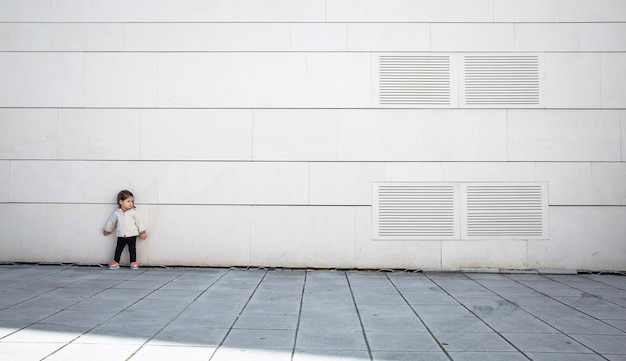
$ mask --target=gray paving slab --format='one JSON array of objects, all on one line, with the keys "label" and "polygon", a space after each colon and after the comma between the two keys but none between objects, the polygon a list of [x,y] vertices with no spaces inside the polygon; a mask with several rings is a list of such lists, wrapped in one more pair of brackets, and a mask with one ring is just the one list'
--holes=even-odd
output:
[{"label": "gray paving slab", "polygon": [[224,361],[243,360],[266,361],[290,361],[292,358],[292,352],[284,349],[262,349],[240,348],[231,348],[221,347],[215,351],[215,352],[210,359],[212,361]]},{"label": "gray paving slab", "polygon": [[265,349],[284,349],[293,350],[295,339],[295,332],[291,330],[261,329],[232,329],[226,337],[222,345],[224,347],[228,348]]},{"label": "gray paving slab", "polygon": [[593,352],[582,344],[575,341],[574,339],[567,335],[561,334],[549,334],[527,333],[511,333],[501,335],[517,348],[523,351],[530,352],[559,353],[584,354]]},{"label": "gray paving slab", "polygon": [[298,326],[298,314],[263,314],[259,315],[253,314],[249,314],[243,313],[237,320],[237,321],[232,328],[245,329],[270,330],[296,330]]},{"label": "gray paving slab", "polygon": [[450,356],[456,361],[528,361],[529,359],[525,355],[515,352],[497,352],[450,352]]},{"label": "gray paving slab", "polygon": [[229,312],[221,313],[218,311],[210,311],[203,308],[199,310],[193,310],[189,309],[180,314],[176,319],[172,320],[171,325],[191,327],[227,328],[228,329],[234,326],[239,314]]},{"label": "gray paving slab", "polygon": [[[148,344],[133,354],[131,360],[136,361],[172,360],[199,361],[204,361],[209,360],[213,355],[216,350],[212,348],[183,345],[178,346],[170,345],[163,346],[159,345],[152,345]],[[73,359],[80,359],[80,356]],[[110,360],[116,358],[108,358]]]},{"label": "gray paving slab", "polygon": [[[372,359],[375,361],[445,361],[449,360],[448,355],[440,352],[407,351],[380,351],[372,350]],[[367,358],[362,358],[358,360],[367,360]]]},{"label": "gray paving slab", "polygon": [[526,353],[533,361],[595,361],[606,360],[608,359],[600,355],[590,354],[581,354],[559,353]]},{"label": "gray paving slab", "polygon": [[471,317],[472,316],[472,312],[461,304],[457,303],[458,304],[435,304],[417,305],[413,305],[413,309],[425,320],[430,320],[446,318]]},{"label": "gray paving slab", "polygon": [[295,302],[286,302],[282,299],[280,302],[276,301],[266,300],[257,300],[253,298],[246,306],[245,311],[248,314],[257,314],[261,315],[266,314],[298,314],[300,309],[300,304]]},{"label": "gray paving slab", "polygon": [[615,331],[611,330],[610,332],[616,332],[620,333],[626,331],[626,320],[608,320],[604,322],[613,327]]},{"label": "gray paving slab", "polygon": [[559,331],[544,321],[531,315],[522,315],[524,314],[514,317],[491,317],[483,321],[496,331],[502,333],[558,333]]},{"label": "gray paving slab", "polygon": [[442,290],[435,286],[431,286],[429,287],[423,287],[419,289],[410,289],[406,291],[401,290],[402,293],[406,301],[410,304],[457,304],[458,302],[455,298],[446,293]]},{"label": "gray paving slab", "polygon": [[296,350],[327,350],[362,351],[368,351],[366,342],[362,332],[357,330],[328,329],[318,327],[314,328],[306,328],[298,330],[296,345]]},{"label": "gray paving slab", "polygon": [[373,351],[432,351],[430,352],[440,351],[440,347],[432,334],[427,332],[405,331],[368,331],[366,334],[369,344],[369,348]]},{"label": "gray paving slab", "polygon": [[2,355],[3,359],[10,360],[41,360],[67,345],[64,343],[22,343],[0,342],[0,355]]},{"label": "gray paving slab", "polygon": [[[114,360],[125,360],[131,357],[137,350],[137,346],[133,344],[113,343],[115,344],[91,344],[71,343],[64,346],[53,353],[44,360],[49,361],[57,361],[78,360],[85,359],[88,354],[89,360],[99,361]],[[37,359],[33,359],[25,358],[21,360],[39,360]],[[15,360],[20,360],[19,358]]]},{"label": "gray paving slab", "polygon": [[409,315],[407,316],[402,313],[401,314],[395,315],[391,314],[387,315],[382,314],[382,315],[377,314],[365,316],[361,315],[362,327],[367,331],[377,331],[381,332],[388,331],[398,331],[411,332],[415,331],[420,332],[426,332],[427,330],[423,322],[416,315]]},{"label": "gray paving slab", "polygon": [[354,361],[369,360],[369,355],[368,351],[356,351],[328,350],[330,351],[322,350],[313,350],[309,351],[305,350],[296,350],[293,355],[292,361]]},{"label": "gray paving slab", "polygon": [[323,329],[342,330],[360,331],[362,328],[358,317],[356,313],[350,314],[335,314],[324,312],[305,312],[301,314],[299,327],[302,329],[315,330]]},{"label": "gray paving slab", "polygon": [[436,335],[438,340],[445,350],[452,352],[510,352],[515,351],[515,348],[501,335],[494,332],[488,333],[441,333]]},{"label": "gray paving slab", "polygon": [[311,361],[316,360],[362,361],[367,360],[549,360],[626,360],[626,277],[618,275],[571,274],[444,272],[391,272],[320,270],[197,268],[143,268],[133,271],[126,268],[110,271],[103,267],[60,265],[0,265],[0,355],[3,360],[57,360],[80,359],[89,354],[91,360],[146,360],[150,359]]},{"label": "gray paving slab", "polygon": [[218,347],[230,329],[227,328],[221,328],[201,327],[178,324],[170,324],[159,332],[146,344],[152,346],[182,346],[205,347]]},{"label": "gray paving slab", "polygon": [[1,341],[12,343],[68,343],[79,337],[90,329],[88,326],[80,326],[60,324],[38,324],[30,325],[4,337]]},{"label": "gray paving slab", "polygon": [[430,319],[425,320],[426,325],[431,332],[436,333],[480,333],[493,332],[493,330],[482,320],[475,316],[473,317],[454,317]]},{"label": "gray paving slab", "polygon": [[599,353],[609,355],[626,355],[626,335],[608,335],[586,334],[575,334],[571,336],[574,339]]}]

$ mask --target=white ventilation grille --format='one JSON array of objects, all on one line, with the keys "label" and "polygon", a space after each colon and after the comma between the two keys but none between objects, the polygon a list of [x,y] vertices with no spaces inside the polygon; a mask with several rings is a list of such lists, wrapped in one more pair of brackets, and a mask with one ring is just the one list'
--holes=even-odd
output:
[{"label": "white ventilation grille", "polygon": [[524,239],[543,239],[547,231],[547,193],[545,184],[530,184],[520,183],[518,184],[468,184],[463,186],[465,204],[463,208],[463,237],[469,239],[501,238]]},{"label": "white ventilation grille", "polygon": [[461,240],[496,239],[506,240],[535,239],[546,239],[548,235],[548,216],[547,183],[373,183],[373,238],[379,240]]},{"label": "white ventilation grille", "polygon": [[465,105],[472,106],[537,106],[541,104],[540,63],[539,56],[535,55],[494,55],[490,56],[480,55],[469,55],[464,57],[464,97]]},{"label": "white ventilation grille", "polygon": [[450,57],[446,55],[436,56],[398,55],[382,55],[379,59],[379,104],[384,105],[415,105],[419,106],[438,105],[450,105]]},{"label": "white ventilation grille", "polygon": [[389,183],[374,184],[374,219],[376,232],[374,238],[383,239],[458,239],[459,235],[458,219],[458,210],[455,186],[450,184]]}]

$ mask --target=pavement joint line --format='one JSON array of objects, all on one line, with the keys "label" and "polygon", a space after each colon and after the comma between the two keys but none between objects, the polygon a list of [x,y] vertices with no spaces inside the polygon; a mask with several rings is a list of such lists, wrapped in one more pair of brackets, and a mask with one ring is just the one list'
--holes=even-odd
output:
[{"label": "pavement joint line", "polygon": [[[85,299],[82,299],[74,303],[63,308],[58,311],[40,319],[1,337],[0,340],[10,336],[27,328],[37,324],[62,312],[73,306],[104,292],[128,280],[124,279],[114,285],[107,288],[103,288],[102,290],[92,295]],[[45,357],[46,358],[50,356],[64,348],[73,341],[116,316],[116,315],[120,313],[116,313],[115,315],[86,331],[72,340],[68,343],[62,346]],[[2,310],[21,304],[58,290],[58,287],[37,295],[4,308]],[[48,274],[30,281],[27,283],[32,283],[38,280],[49,278],[54,275],[58,275],[69,271],[69,269],[62,269],[52,275]],[[82,278],[63,286],[62,288],[76,283],[82,281]]]},{"label": "pavement joint line", "polygon": [[[578,310],[571,306],[539,290],[532,288],[524,283],[514,279],[507,277],[515,282],[544,296],[556,302],[577,312],[580,312],[596,320],[621,332],[618,328],[607,323],[602,320],[582,311]],[[594,354],[606,360],[610,360],[605,357],[599,352],[595,350],[575,339],[568,334],[549,324],[522,307],[516,304],[516,306],[528,314],[538,319],[542,322],[546,324],[551,327],[557,331],[562,335],[568,338],[573,342],[589,350]],[[576,289],[582,292],[581,290],[569,285],[556,281],[556,282],[567,286],[567,287]],[[549,277],[545,275],[538,275],[544,278],[548,279],[551,281],[555,281]],[[505,297],[498,295],[508,301]]]},{"label": "pavement joint line", "polygon": [[[564,305],[574,309],[579,312],[581,312],[588,316],[593,318],[613,328],[618,331],[622,331],[616,327],[607,323],[604,321],[594,316],[583,311],[577,309],[557,299],[550,297],[554,300]],[[583,294],[590,295],[588,292],[574,286],[562,282],[557,279],[552,279],[552,280],[561,284],[567,287],[575,289],[583,293]],[[624,307],[617,303],[607,299],[600,296],[593,295],[593,297],[597,298],[612,304],[619,307]],[[600,282],[594,280],[590,280],[619,290],[625,290],[620,288]]]},{"label": "pavement joint line", "polygon": [[373,357],[369,342],[362,319],[356,300],[354,294],[350,280],[348,274],[344,271],[344,276],[346,279],[351,296],[353,304],[355,308],[361,329],[361,330],[367,350],[370,361],[373,361]]},{"label": "pavement joint line", "polygon": [[300,296],[298,315],[296,326],[294,339],[293,346],[291,354],[292,361],[295,355],[300,325],[302,313],[304,297],[306,287],[307,279],[307,278],[309,271],[305,271],[304,276],[302,288]]},{"label": "pavement joint line", "polygon": [[[481,317],[480,317],[464,303],[459,301],[458,298],[453,295],[447,290],[443,287],[440,286],[437,282],[427,275],[425,276],[430,280],[459,304],[473,315],[479,319],[482,323],[490,329],[518,352],[529,360],[533,359],[530,357],[518,347],[505,337],[502,334],[489,324]],[[470,280],[475,283],[481,287],[486,289],[500,297],[500,296],[496,294],[472,278],[467,276],[466,274],[462,274],[466,279]]]},{"label": "pavement joint line", "polygon": [[[139,352],[145,346],[152,340],[156,337],[169,325],[179,316],[184,312],[200,297],[204,294],[214,285],[225,276],[229,272],[224,272],[208,286],[199,294],[191,300],[187,306],[186,306],[178,313],[157,332],[151,337],[147,340],[130,355],[129,359]],[[174,278],[169,281],[142,298],[143,299],[158,290],[162,289],[162,287],[167,285],[179,278],[183,276],[187,271],[178,275]]]},{"label": "pavement joint line", "polygon": [[[124,308],[107,319],[101,322],[79,335],[51,353],[43,358],[42,361],[52,356],[66,347],[70,345],[75,341],[84,335],[90,332],[101,325],[107,322],[147,297],[157,291],[160,287],[154,289],[150,292]],[[91,298],[108,290],[113,290],[116,286],[133,279],[147,272],[142,269],[138,272],[133,272],[133,277],[125,278],[114,284],[108,287],[104,288],[99,292],[91,296],[84,300],[79,301],[75,305]],[[58,312],[47,317],[48,318],[66,309],[66,308]],[[169,283],[173,281],[173,279],[165,283],[164,285]],[[141,347],[133,353],[129,358],[137,352]],[[175,279],[181,276],[179,275],[174,279]]]},{"label": "pavement joint line", "polygon": [[[254,295],[267,275],[269,271],[265,269],[263,275],[260,279],[250,294],[250,295],[230,326],[228,330],[220,342],[215,348],[215,349],[208,361],[212,360],[223,345],[226,340],[230,334],[233,328],[236,324],[252,299]],[[230,268],[223,276],[233,271]]]},{"label": "pavement joint line", "polygon": [[[410,303],[398,288],[396,284],[393,280],[389,278],[388,274],[384,274],[394,288],[398,293],[404,301],[410,308],[411,310],[420,321],[425,328],[441,350],[448,359],[448,360],[452,361],[453,359],[449,353],[442,344],[436,337],[431,329],[424,321],[419,315],[419,314]],[[442,288],[438,286],[440,289]]]},{"label": "pavement joint line", "polygon": [[[617,287],[617,286],[604,282],[599,281],[595,279],[588,277],[592,274],[578,274],[582,277],[587,280],[593,281],[601,284],[607,286],[611,287],[624,291],[626,291],[626,288]],[[626,276],[626,273],[616,273],[618,274],[613,273],[612,275],[619,276],[617,277],[622,276],[622,277]],[[602,275],[600,272],[599,275]]]}]

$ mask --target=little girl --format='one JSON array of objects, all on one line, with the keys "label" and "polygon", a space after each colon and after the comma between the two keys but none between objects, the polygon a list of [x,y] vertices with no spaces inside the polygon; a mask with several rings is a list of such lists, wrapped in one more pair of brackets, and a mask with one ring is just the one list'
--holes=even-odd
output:
[{"label": "little girl", "polygon": [[136,261],[136,240],[138,235],[142,239],[147,239],[147,234],[145,228],[139,215],[135,209],[134,202],[134,196],[129,190],[123,190],[118,193],[117,198],[118,207],[108,219],[103,231],[104,236],[111,234],[114,229],[116,230],[117,244],[115,251],[114,259],[109,265],[109,269],[119,269],[119,264],[122,252],[125,246],[128,245],[130,256],[130,269],[138,269],[139,267]]}]

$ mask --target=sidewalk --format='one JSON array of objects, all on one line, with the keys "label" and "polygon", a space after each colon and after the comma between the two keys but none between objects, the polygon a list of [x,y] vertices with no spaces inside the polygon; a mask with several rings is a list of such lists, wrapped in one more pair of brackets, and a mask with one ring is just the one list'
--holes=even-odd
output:
[{"label": "sidewalk", "polygon": [[354,361],[375,360],[478,360],[482,361],[497,360],[626,360],[626,277],[617,275],[555,275],[524,273],[440,273],[298,270],[259,270],[187,268],[142,268],[136,272],[125,268],[113,271],[97,267],[22,265],[2,265],[0,269],[0,360],[208,360],[299,361],[322,360]]}]

